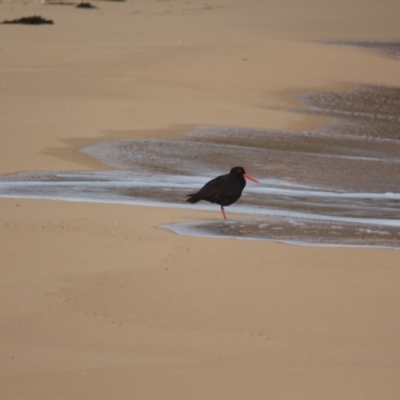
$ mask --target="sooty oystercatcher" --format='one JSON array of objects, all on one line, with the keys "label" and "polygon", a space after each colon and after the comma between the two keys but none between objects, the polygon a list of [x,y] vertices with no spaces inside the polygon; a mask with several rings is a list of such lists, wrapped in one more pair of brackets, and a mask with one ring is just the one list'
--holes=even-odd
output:
[{"label": "sooty oystercatcher", "polygon": [[224,206],[228,206],[234,203],[239,199],[246,184],[245,178],[253,181],[259,184],[259,181],[246,173],[243,167],[238,166],[231,169],[230,173],[225,175],[219,176],[206,183],[197,193],[189,194],[187,201],[191,203],[196,203],[202,200],[221,205],[221,211],[223,215],[224,219],[226,219],[224,208]]}]

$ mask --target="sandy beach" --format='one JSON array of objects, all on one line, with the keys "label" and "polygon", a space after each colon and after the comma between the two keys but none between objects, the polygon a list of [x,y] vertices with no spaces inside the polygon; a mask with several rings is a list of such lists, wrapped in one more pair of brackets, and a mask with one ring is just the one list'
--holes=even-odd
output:
[{"label": "sandy beach", "polygon": [[[2,198],[0,276],[2,281],[0,320],[0,387],[3,400],[41,399],[268,399],[397,400],[400,396],[400,317],[400,263],[398,250],[339,247],[302,247],[273,242],[180,236],[160,227],[166,224],[220,218],[219,212],[140,206]],[[45,26],[1,25],[0,106],[1,123],[0,174],[35,171],[91,171],[109,168],[78,150],[84,146],[104,139],[177,137],[190,127],[206,124],[278,129],[310,129],[326,122],[326,118],[287,112],[283,109],[297,104],[290,94],[321,90],[349,90],[358,84],[400,86],[399,60],[372,49],[322,44],[329,40],[399,39],[398,1],[305,1],[219,0],[207,2],[172,0],[131,0],[124,2],[95,2],[96,9],[77,9],[74,5],[16,1],[0,2],[2,21],[38,14],[55,22]]]}]

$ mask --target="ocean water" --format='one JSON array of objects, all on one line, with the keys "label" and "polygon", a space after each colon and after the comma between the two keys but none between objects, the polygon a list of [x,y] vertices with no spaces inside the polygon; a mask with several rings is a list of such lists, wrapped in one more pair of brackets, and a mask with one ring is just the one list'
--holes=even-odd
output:
[{"label": "ocean water", "polygon": [[[329,92],[307,93],[297,96],[298,100],[308,106],[287,111],[317,114],[331,117],[331,122],[313,131],[284,131],[228,126],[197,126],[178,139],[130,139],[101,142],[80,150],[110,166],[110,171],[88,172],[27,172],[0,177],[0,196],[133,204],[214,210],[216,215],[212,220],[171,225],[166,228],[181,234],[259,239],[318,246],[359,246],[400,248],[400,88],[373,86],[360,86],[349,92]],[[260,185],[248,182],[241,199],[226,209],[228,220],[223,221],[218,205],[203,202],[193,205],[186,202],[186,194],[194,192],[215,176],[227,173],[232,166],[243,165],[247,172],[261,181]]]}]

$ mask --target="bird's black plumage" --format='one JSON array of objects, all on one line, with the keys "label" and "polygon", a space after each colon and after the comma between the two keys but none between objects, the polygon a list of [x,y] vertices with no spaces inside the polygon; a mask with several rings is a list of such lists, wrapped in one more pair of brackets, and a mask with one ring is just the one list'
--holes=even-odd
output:
[{"label": "bird's black plumage", "polygon": [[221,205],[221,210],[223,214],[224,218],[226,218],[223,207],[228,206],[236,202],[241,196],[242,192],[246,185],[245,176],[257,182],[254,178],[250,177],[245,171],[243,167],[238,166],[231,169],[229,174],[219,176],[206,183],[198,192],[187,195],[188,197],[187,201],[191,203],[196,203],[203,200]]},{"label": "bird's black plumage", "polygon": [[231,205],[239,199],[246,184],[246,180],[243,176],[245,172],[242,167],[233,167],[229,174],[218,176],[207,183],[197,192],[186,196],[190,197],[186,200],[191,203],[196,203],[199,201],[203,200],[225,206]]}]

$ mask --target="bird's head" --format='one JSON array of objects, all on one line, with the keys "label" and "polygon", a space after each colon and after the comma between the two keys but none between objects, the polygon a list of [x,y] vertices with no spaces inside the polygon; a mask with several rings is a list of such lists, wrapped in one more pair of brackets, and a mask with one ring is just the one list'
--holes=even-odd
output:
[{"label": "bird's head", "polygon": [[233,167],[230,172],[230,174],[235,175],[233,176],[243,177],[256,183],[261,183],[256,179],[251,176],[252,175],[247,174],[244,168],[240,166],[236,166],[238,167]]}]

